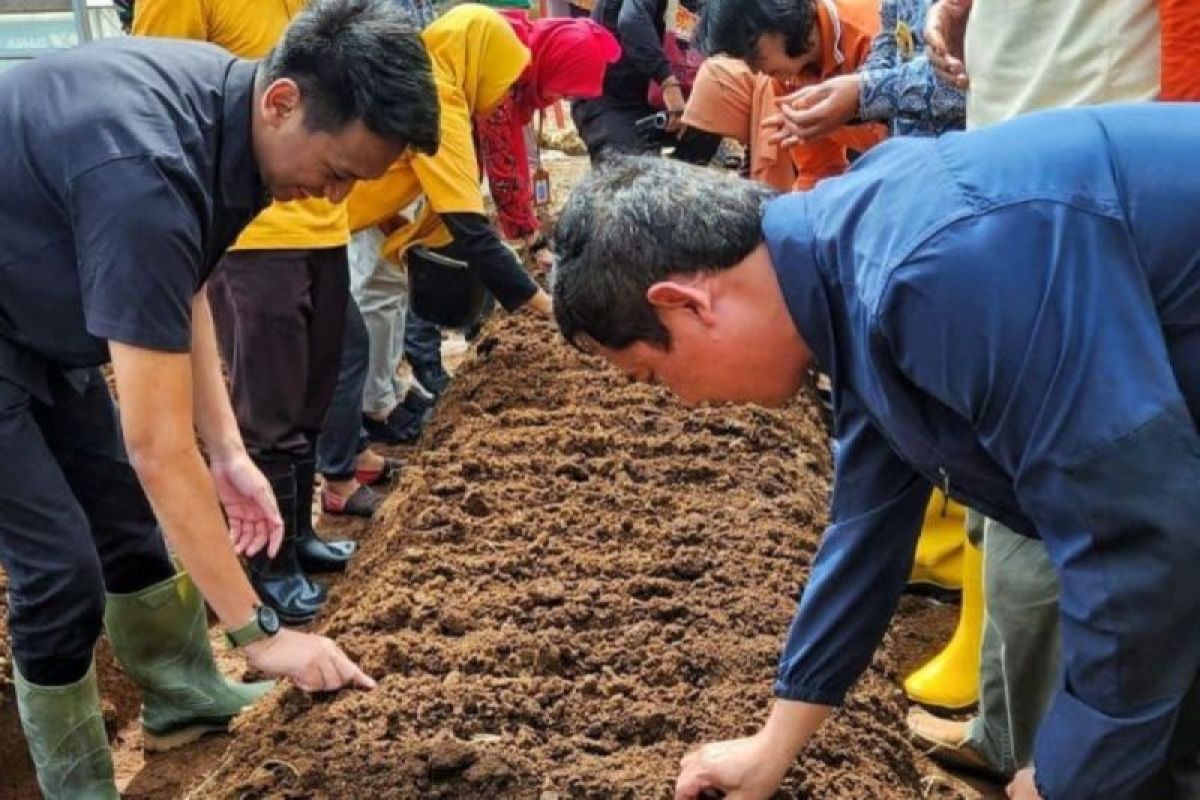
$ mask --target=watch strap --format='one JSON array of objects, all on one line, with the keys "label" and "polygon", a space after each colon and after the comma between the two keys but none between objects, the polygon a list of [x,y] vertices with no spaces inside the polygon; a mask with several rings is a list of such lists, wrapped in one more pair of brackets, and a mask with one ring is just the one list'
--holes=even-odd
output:
[{"label": "watch strap", "polygon": [[228,644],[234,648],[240,648],[270,636],[262,626],[257,609],[250,621],[235,629],[225,631],[225,637]]}]

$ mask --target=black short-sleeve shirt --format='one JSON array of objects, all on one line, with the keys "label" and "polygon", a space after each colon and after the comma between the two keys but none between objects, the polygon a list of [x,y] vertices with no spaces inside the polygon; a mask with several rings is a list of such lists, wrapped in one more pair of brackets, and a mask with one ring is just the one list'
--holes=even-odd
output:
[{"label": "black short-sleeve shirt", "polygon": [[0,307],[0,377],[44,396],[48,373],[106,362],[109,340],[165,351],[189,350],[191,301],[229,245],[266,202],[251,144],[251,116],[256,65],[205,43],[134,38],[96,43],[30,62],[0,74]]}]

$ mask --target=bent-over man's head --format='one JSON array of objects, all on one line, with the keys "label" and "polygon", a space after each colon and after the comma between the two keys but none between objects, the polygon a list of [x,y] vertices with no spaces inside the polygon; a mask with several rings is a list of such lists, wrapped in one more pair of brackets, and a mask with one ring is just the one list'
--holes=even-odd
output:
[{"label": "bent-over man's head", "polygon": [[706,0],[701,10],[696,37],[700,49],[707,55],[728,55],[742,60],[753,70],[784,82],[819,79],[821,41],[814,0]]},{"label": "bent-over man's head", "polygon": [[264,183],[275,199],[287,200],[320,195],[336,202],[346,197],[356,180],[378,178],[409,146],[431,154],[438,149],[439,106],[429,57],[416,26],[397,3],[386,0],[316,0],[291,22],[278,46],[260,63],[255,95],[254,148]]},{"label": "bent-over man's head", "polygon": [[638,381],[664,384],[687,404],[708,401],[757,402],[768,406],[784,403],[800,389],[811,357],[788,312],[761,231],[762,213],[773,193],[760,185],[718,172],[661,158],[623,158],[590,175],[572,192],[554,231],[557,261],[552,280],[555,315],[563,335],[575,346],[601,355]]}]

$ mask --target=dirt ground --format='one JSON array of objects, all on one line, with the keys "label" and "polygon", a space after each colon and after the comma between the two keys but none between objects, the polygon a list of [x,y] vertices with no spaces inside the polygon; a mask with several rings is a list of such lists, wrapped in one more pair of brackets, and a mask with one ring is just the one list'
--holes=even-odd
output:
[{"label": "dirt ground", "polygon": [[[381,682],[377,692],[313,697],[282,688],[238,722],[232,736],[216,736],[181,752],[143,759],[136,721],[137,693],[100,654],[107,712],[123,794],[138,798],[527,798],[547,800],[669,797],[678,758],[695,743],[752,732],[766,710],[776,655],[822,529],[830,472],[827,436],[807,398],[783,410],[678,407],[662,390],[635,385],[562,344],[548,322],[499,314],[476,343],[421,442],[400,452],[407,461],[405,477],[374,524],[325,525],[361,539],[364,548],[347,576],[336,581],[322,631],[334,636]],[[906,596],[894,627],[864,678],[788,778],[777,798],[975,798],[979,793],[935,770],[905,737],[899,677],[938,648],[954,623],[955,607]],[[6,643],[0,646],[0,798],[37,797],[16,720]],[[586,168],[581,159],[550,158],[558,195]],[[238,658],[221,656],[231,675],[245,671]]]}]

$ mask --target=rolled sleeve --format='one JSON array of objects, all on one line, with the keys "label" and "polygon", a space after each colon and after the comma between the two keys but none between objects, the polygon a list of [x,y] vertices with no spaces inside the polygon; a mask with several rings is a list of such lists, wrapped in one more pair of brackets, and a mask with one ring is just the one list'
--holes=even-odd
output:
[{"label": "rolled sleeve", "polygon": [[901,116],[942,124],[959,123],[965,119],[965,96],[957,90],[943,83],[938,79],[926,57],[922,55],[887,68],[867,68],[859,73],[861,82],[860,101],[860,117],[865,120],[889,120]]},{"label": "rolled sleeve", "polygon": [[191,302],[199,287],[202,250],[198,203],[203,195],[183,168],[173,166],[169,160],[138,156],[109,161],[76,177],[70,185],[69,211],[74,232],[86,329],[94,337],[157,350],[183,352],[191,348]]},{"label": "rolled sleeve", "polygon": [[[864,120],[889,121],[899,116],[922,121],[927,124],[946,125],[962,123],[965,118],[965,95],[954,87],[939,81],[927,58],[922,53],[907,58],[900,52],[896,39],[900,14],[895,1],[884,1],[880,8],[881,29],[872,41],[870,52],[860,72],[860,118]],[[910,8],[908,22],[917,49],[921,46],[920,29],[923,18],[915,19]]]},{"label": "rolled sleeve", "polygon": [[831,511],[832,523],[826,531],[791,625],[779,665],[774,691],[779,698],[837,706],[868,664],[887,627],[908,577],[925,507],[931,492],[931,485],[900,460],[862,410],[860,402],[849,390],[838,393],[838,435],[835,446],[835,482]]}]

